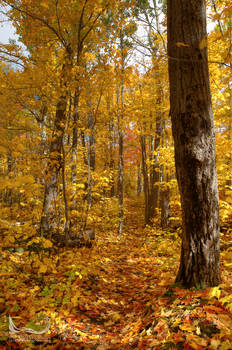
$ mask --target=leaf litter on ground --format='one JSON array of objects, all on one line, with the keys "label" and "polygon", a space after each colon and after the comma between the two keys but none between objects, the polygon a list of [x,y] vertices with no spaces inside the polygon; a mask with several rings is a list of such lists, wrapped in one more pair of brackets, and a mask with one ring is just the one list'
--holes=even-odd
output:
[{"label": "leaf litter on ground", "polygon": [[[220,286],[203,290],[199,288],[188,290],[175,283],[175,276],[178,268],[180,241],[176,233],[164,232],[149,228],[144,229],[133,221],[133,226],[129,226],[126,234],[119,237],[113,232],[100,233],[95,245],[90,249],[86,248],[62,250],[55,254],[38,256],[35,252],[29,256],[26,252],[14,252],[4,251],[1,256],[0,327],[0,349],[34,348],[39,349],[95,349],[99,350],[118,349],[198,349],[227,350],[232,349],[232,269],[229,263],[232,252],[222,252],[222,282]],[[49,331],[43,335],[15,334],[9,334],[9,314],[18,328],[31,327],[41,330],[44,325],[44,318],[49,319],[50,325]]]}]

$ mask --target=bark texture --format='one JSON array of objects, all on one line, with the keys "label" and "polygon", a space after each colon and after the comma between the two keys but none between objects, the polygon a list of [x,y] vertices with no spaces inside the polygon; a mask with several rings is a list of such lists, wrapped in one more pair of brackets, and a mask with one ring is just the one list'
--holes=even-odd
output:
[{"label": "bark texture", "polygon": [[206,12],[204,0],[168,0],[168,47],[170,91],[170,110],[175,149],[176,172],[181,198],[183,221],[183,231],[180,268],[176,280],[187,287],[196,286],[204,287],[218,285],[220,281],[219,231],[218,218],[218,193],[215,156],[215,140],[209,81],[207,49],[206,41]]},{"label": "bark texture", "polygon": [[50,145],[49,154],[49,158],[46,170],[46,176],[45,191],[44,196],[43,209],[40,226],[40,230],[44,235],[48,235],[49,233],[53,233],[56,225],[55,221],[56,207],[56,202],[58,191],[58,187],[60,170],[62,167],[62,146],[64,131],[65,116],[66,106],[66,96],[61,96],[57,104],[54,125],[54,131],[52,139]]}]

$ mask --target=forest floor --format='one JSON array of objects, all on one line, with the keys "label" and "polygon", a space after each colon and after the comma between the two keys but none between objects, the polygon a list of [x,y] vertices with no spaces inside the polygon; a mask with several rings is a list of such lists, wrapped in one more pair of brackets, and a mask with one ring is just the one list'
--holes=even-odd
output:
[{"label": "forest floor", "polygon": [[[127,231],[120,237],[110,231],[98,233],[97,241],[92,248],[64,249],[55,254],[39,253],[30,254],[26,252],[4,250],[1,255],[0,282],[0,349],[94,349],[98,350],[143,349],[216,349],[227,350],[232,349],[232,249],[222,253],[222,284],[216,288],[186,290],[174,284],[175,276],[178,269],[180,245],[180,240],[177,234],[154,229],[142,228],[142,212],[132,203],[127,213],[126,225]],[[31,333],[22,327],[33,329]]]}]

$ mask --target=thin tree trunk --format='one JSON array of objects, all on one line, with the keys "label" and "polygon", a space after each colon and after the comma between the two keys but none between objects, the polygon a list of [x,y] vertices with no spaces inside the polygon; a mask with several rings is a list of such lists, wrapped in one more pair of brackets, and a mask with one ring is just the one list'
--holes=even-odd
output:
[{"label": "thin tree trunk", "polygon": [[149,181],[147,167],[146,160],[147,156],[146,155],[146,139],[145,135],[142,135],[140,138],[141,149],[142,163],[143,182],[144,197],[145,203],[145,224],[148,224],[149,222]]},{"label": "thin tree trunk", "polygon": [[92,106],[91,102],[88,103],[89,111],[88,128],[90,129],[89,144],[89,156],[90,160],[89,162],[91,170],[92,171],[96,170],[95,169],[95,145],[94,128],[95,122],[93,113]]},{"label": "thin tree trunk", "polygon": [[213,286],[220,284],[220,266],[218,208],[218,193],[216,167],[215,140],[209,82],[207,48],[203,44],[207,35],[206,30],[206,9],[204,0],[168,0],[168,45],[170,92],[170,110],[175,149],[176,173],[181,197],[183,226],[181,257],[180,266],[176,281],[188,287],[195,286]]},{"label": "thin tree trunk", "polygon": [[137,195],[139,198],[142,192],[142,186],[141,167],[140,163],[138,164],[137,177]]},{"label": "thin tree trunk", "polygon": [[[158,153],[160,145],[162,127],[161,129],[162,111],[161,107],[163,98],[163,92],[161,87],[160,74],[158,70],[155,73],[157,81],[156,82],[156,94],[157,92],[156,103],[155,126],[155,136],[151,135],[151,143],[153,147],[150,150],[150,159],[151,165],[149,171],[149,191],[147,207],[147,218],[146,223],[151,224],[155,216],[156,212],[156,208],[158,207],[159,197],[160,168],[158,162],[159,158]],[[152,55],[152,57],[155,61],[157,59],[158,47],[155,43],[153,36],[154,28],[151,21],[148,12],[145,8],[143,12],[149,29],[147,35],[149,49]],[[156,29],[157,33],[161,38],[163,40],[160,29],[160,25],[159,21],[158,10],[156,0],[153,0],[153,9],[155,17]],[[154,122],[152,114],[151,113],[151,131],[154,130],[153,126]]]},{"label": "thin tree trunk", "polygon": [[[13,173],[15,166],[15,161],[12,156],[12,151],[10,150],[8,150],[7,155],[7,175],[11,178],[13,177],[12,173]],[[14,196],[13,195],[13,190],[11,189],[6,188],[4,196],[4,202],[5,202],[11,207],[13,204],[15,200]]]},{"label": "thin tree trunk", "polygon": [[48,162],[46,172],[46,178],[44,198],[42,215],[40,225],[40,230],[43,235],[52,234],[55,229],[56,224],[55,222],[56,202],[58,191],[58,181],[60,170],[62,167],[62,144],[63,140],[65,119],[66,103],[67,103],[66,96],[61,96],[57,104],[54,125],[54,130],[51,141],[50,145]]},{"label": "thin tree trunk", "polygon": [[111,179],[110,177],[110,197],[114,197],[115,193],[115,176],[114,178],[115,164],[114,157],[115,149],[114,145],[115,143],[115,125],[110,108],[111,98],[110,96],[107,96],[106,105],[108,118],[109,118],[108,130],[109,134],[109,142],[108,140],[109,147],[108,145],[109,153],[109,157],[107,157],[106,167],[109,167]]},{"label": "thin tree trunk", "polygon": [[115,150],[114,152],[115,134],[113,121],[112,123],[110,120],[109,125],[110,138],[109,140],[110,144],[109,148],[110,147],[109,151],[110,153],[109,158],[110,156],[109,165],[111,177],[110,186],[110,197],[114,197],[115,193],[115,176],[114,178],[115,164],[114,157],[113,157]]},{"label": "thin tree trunk", "polygon": [[69,237],[70,222],[69,219],[68,203],[67,198],[66,186],[65,169],[65,162],[66,160],[65,155],[65,151],[63,141],[62,139],[62,176],[63,194],[64,205],[65,219],[65,224],[64,229],[66,245]]},{"label": "thin tree trunk", "polygon": [[[151,164],[149,168],[149,189],[148,204],[147,202],[148,208],[148,214],[147,223],[150,224],[152,223],[152,219],[154,218],[155,214],[155,209],[157,205],[156,201],[156,197],[157,187],[155,184],[157,178],[156,173],[156,169],[157,165],[156,163],[157,157],[154,156],[155,146],[155,140],[153,135],[150,135],[149,140],[150,138],[149,147],[149,156],[150,164]],[[150,132],[152,133],[152,114],[150,115],[151,121],[150,120],[151,124]]]},{"label": "thin tree trunk", "polygon": [[123,223],[124,210],[123,209],[123,185],[124,176],[123,157],[123,135],[121,129],[119,132],[119,159],[118,172],[119,170],[118,177],[118,190],[119,208],[119,221],[120,219],[119,226],[119,234],[121,234],[122,233]]},{"label": "thin tree trunk", "polygon": [[[160,198],[161,219],[161,225],[162,229],[167,229],[169,225],[170,209],[170,189],[168,185],[170,178],[167,172],[168,166],[169,165],[162,165],[160,168],[160,180],[162,184],[161,183]],[[163,147],[168,147],[168,138],[167,134],[165,130],[165,121],[164,118],[162,122],[161,145]]]},{"label": "thin tree trunk", "polygon": [[89,142],[88,147],[88,191],[87,198],[88,208],[90,209],[92,205],[92,189],[93,185],[92,172],[94,172],[95,168],[95,146],[94,127],[94,119],[91,102],[88,102],[89,112],[88,126],[90,130]]},{"label": "thin tree trunk", "polygon": [[119,33],[120,43],[120,52],[121,56],[119,74],[119,78],[120,82],[117,86],[117,104],[119,108],[118,115],[117,114],[118,120],[118,142],[119,146],[118,167],[118,192],[119,214],[119,225],[118,232],[120,236],[123,230],[124,218],[124,171],[123,150],[124,142],[123,133],[122,126],[123,128],[124,110],[124,80],[125,66],[126,52],[125,54],[126,43],[124,39],[124,34],[121,28]]},{"label": "thin tree trunk", "polygon": [[118,193],[119,215],[119,225],[118,232],[121,236],[122,233],[124,216],[124,210],[123,206],[124,198],[124,174],[123,153],[123,134],[122,130],[123,112],[123,103],[124,105],[123,98],[124,91],[123,88],[123,81],[117,89],[117,103],[120,108],[118,114],[118,143],[119,147],[118,162]]},{"label": "thin tree trunk", "polygon": [[162,114],[161,109],[162,95],[162,91],[159,84],[160,84],[159,79],[158,81],[158,85],[157,94],[158,94],[156,103],[157,107],[155,125],[154,149],[152,153],[152,164],[150,178],[151,179],[150,183],[150,187],[149,210],[149,220],[148,218],[149,223],[152,223],[152,219],[154,218],[155,214],[155,210],[158,206],[159,190],[159,186],[158,184],[160,180],[160,168],[158,162],[159,157],[158,154],[160,146],[161,140],[161,124]]},{"label": "thin tree trunk", "polygon": [[[73,121],[73,128],[72,147],[72,163],[71,180],[74,187],[77,182],[77,176],[76,172],[77,168],[77,149],[78,135],[78,131],[77,124],[79,117],[79,91],[76,90],[75,93],[74,98],[74,102]],[[75,200],[73,204],[74,206],[75,209]],[[75,193],[72,194],[75,196]]]},{"label": "thin tree trunk", "polygon": [[161,216],[161,225],[162,229],[167,229],[168,225],[169,227],[170,208],[169,201],[170,203],[170,190],[168,186],[163,187],[165,188],[161,188],[160,198]]}]

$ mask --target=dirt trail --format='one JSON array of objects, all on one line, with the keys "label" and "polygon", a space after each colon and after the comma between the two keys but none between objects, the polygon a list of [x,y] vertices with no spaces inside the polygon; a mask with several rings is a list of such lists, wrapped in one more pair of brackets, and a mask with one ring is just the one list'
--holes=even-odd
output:
[{"label": "dirt trail", "polygon": [[96,271],[83,280],[79,286],[87,297],[84,302],[80,302],[71,318],[76,319],[75,324],[76,329],[81,328],[84,335],[78,336],[78,332],[70,330],[68,337],[72,341],[76,338],[80,346],[84,346],[85,337],[87,340],[86,349],[133,349],[136,342],[139,331],[152,324],[155,320],[152,315],[149,317],[151,310],[151,303],[155,303],[160,296],[166,291],[164,286],[158,286],[160,281],[157,272],[159,264],[153,255],[147,256],[147,252],[144,246],[144,237],[139,238],[138,231],[136,231],[134,236],[130,233],[129,237],[124,238],[115,244],[111,243],[107,243],[103,252],[101,249],[101,261],[95,265]]},{"label": "dirt trail", "polygon": [[[232,315],[219,301],[219,297],[210,299],[207,291],[194,291],[184,290],[177,287],[168,288],[173,284],[178,267],[179,251],[178,237],[174,240],[172,235],[161,236],[154,230],[143,229],[143,208],[135,201],[126,202],[125,232],[121,237],[110,231],[102,232],[93,248],[67,249],[49,258],[45,257],[42,263],[36,255],[32,265],[21,267],[28,270],[27,274],[15,274],[11,282],[1,283],[2,293],[5,297],[7,308],[4,318],[10,313],[19,327],[34,318],[42,312],[49,316],[51,325],[47,343],[40,337],[41,342],[34,343],[34,348],[39,349],[127,350],[140,349],[148,350],[187,349],[211,349],[211,340],[224,344],[222,349],[232,349],[231,329],[232,325]],[[29,349],[27,342],[13,343],[9,341],[4,343],[0,343],[0,349]],[[231,286],[232,277],[228,269],[226,277],[229,281],[223,291],[223,297],[231,298]],[[32,273],[46,263],[47,268],[46,273]],[[17,300],[17,310],[14,308]]]}]

